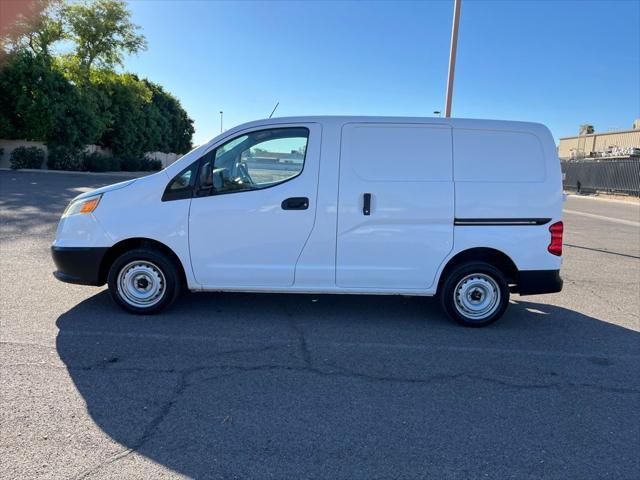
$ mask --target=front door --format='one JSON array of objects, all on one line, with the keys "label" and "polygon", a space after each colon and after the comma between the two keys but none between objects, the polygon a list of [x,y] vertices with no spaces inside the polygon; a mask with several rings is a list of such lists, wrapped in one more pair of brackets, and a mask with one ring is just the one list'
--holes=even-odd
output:
[{"label": "front door", "polygon": [[206,154],[201,164],[196,192],[191,203],[189,219],[189,240],[192,266],[196,280],[206,288],[227,287],[276,287],[293,285],[296,262],[313,227],[315,215],[321,131],[319,124],[297,124],[293,125],[274,125],[242,132]]},{"label": "front door", "polygon": [[336,284],[343,287],[382,289],[428,289],[433,283],[439,266],[451,250],[453,243],[454,191],[452,172],[452,141],[451,128],[443,125],[374,123],[354,123],[345,125],[342,130],[336,263]]}]

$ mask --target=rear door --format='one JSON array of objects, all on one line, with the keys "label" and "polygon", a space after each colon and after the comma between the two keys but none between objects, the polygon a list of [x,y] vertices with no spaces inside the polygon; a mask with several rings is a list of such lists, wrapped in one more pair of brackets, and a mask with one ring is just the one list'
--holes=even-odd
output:
[{"label": "rear door", "polygon": [[374,123],[351,123],[342,127],[336,265],[336,284],[342,287],[385,289],[426,289],[432,285],[439,266],[453,246],[454,188],[452,174],[452,134],[450,126],[441,125]]}]

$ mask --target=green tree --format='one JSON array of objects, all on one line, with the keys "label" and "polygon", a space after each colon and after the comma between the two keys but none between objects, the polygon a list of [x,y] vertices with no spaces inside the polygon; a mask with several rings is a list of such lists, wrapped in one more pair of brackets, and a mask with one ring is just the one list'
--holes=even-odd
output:
[{"label": "green tree", "polygon": [[105,115],[106,119],[106,127],[98,142],[101,145],[112,150],[114,154],[122,156],[140,156],[147,151],[147,138],[150,133],[146,131],[148,120],[145,114],[145,105],[151,101],[151,93],[146,87],[135,75],[127,74],[116,74],[112,72],[104,72],[98,77],[94,77],[94,87],[107,102]]},{"label": "green tree", "polygon": [[141,80],[133,74],[118,74],[105,72],[93,73],[92,84],[108,102],[105,113],[108,118],[107,126],[99,141],[101,145],[112,150],[115,154],[123,156],[139,156],[148,151],[156,151],[185,153],[191,149],[191,139],[194,131],[193,122],[177,100],[158,85],[145,79]]},{"label": "green tree", "polygon": [[27,50],[8,55],[4,64],[0,70],[0,137],[45,141],[49,144],[61,144],[78,147],[91,142],[97,138],[96,123],[91,111],[77,89],[69,81],[44,55],[36,55]]},{"label": "green tree", "polygon": [[[185,153],[191,149],[193,123],[178,100],[157,84],[128,73],[118,74],[113,69],[122,63],[125,54],[137,52],[146,48],[145,38],[137,33],[138,27],[132,23],[123,0],[97,0],[80,3],[61,0],[37,0],[31,14],[20,18],[9,34],[1,39],[5,51],[9,53],[0,65],[0,137],[45,140],[64,162],[57,162],[63,165],[88,143],[97,143],[110,149],[121,158],[130,160],[130,167],[148,151]],[[54,56],[52,47],[60,40],[69,40],[69,54]]]},{"label": "green tree", "polygon": [[49,58],[51,54],[51,47],[66,36],[62,16],[62,0],[35,0],[28,3],[28,9],[27,14],[19,16],[15,21],[0,38],[0,43],[6,52],[16,52],[29,49],[33,54]]},{"label": "green tree", "polygon": [[188,115],[181,105],[178,99],[166,91],[159,85],[147,80],[143,80],[152,93],[152,103],[158,113],[150,114],[152,118],[158,117],[162,120],[158,121],[160,137],[152,150],[157,151],[180,153],[186,153],[192,149],[192,137],[194,132],[193,121]]},{"label": "green tree", "polygon": [[96,0],[91,2],[75,3],[69,3],[63,9],[63,15],[68,32],[68,36],[74,45],[74,50],[71,56],[81,78],[85,80],[89,79],[92,67],[111,70],[116,66],[122,66],[125,53],[132,54],[146,49],[147,44],[144,36],[137,33],[139,27],[131,22],[131,15],[123,0]]}]

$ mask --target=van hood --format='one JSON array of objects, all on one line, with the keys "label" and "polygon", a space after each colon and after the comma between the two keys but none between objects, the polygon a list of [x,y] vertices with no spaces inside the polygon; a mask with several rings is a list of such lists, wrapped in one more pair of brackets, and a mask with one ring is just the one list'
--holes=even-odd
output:
[{"label": "van hood", "polygon": [[129,186],[139,179],[132,179],[125,181],[109,185],[87,192],[81,194],[73,199],[76,200],[116,190]]}]

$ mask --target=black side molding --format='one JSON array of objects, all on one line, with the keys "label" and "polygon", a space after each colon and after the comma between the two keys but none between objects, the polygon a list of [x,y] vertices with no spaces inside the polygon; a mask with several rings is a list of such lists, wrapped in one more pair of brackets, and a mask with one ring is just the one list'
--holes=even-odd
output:
[{"label": "black side molding", "polygon": [[552,218],[454,218],[454,225],[475,226],[521,226],[544,225],[550,222]]}]

